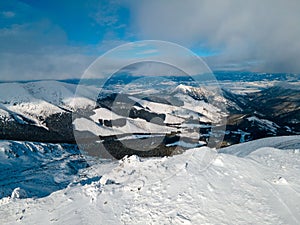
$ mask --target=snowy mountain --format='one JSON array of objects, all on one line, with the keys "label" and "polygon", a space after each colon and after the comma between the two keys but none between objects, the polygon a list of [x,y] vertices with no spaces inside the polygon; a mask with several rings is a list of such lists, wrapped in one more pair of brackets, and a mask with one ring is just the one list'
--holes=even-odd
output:
[{"label": "snowy mountain", "polygon": [[[157,158],[140,158],[136,156],[126,157],[118,161],[106,162],[94,162],[91,167],[79,169],[79,174],[67,187],[55,192],[44,198],[26,198],[27,187],[17,188],[12,192],[11,196],[0,199],[0,224],[7,224],[141,224],[300,224],[300,194],[298,190],[300,186],[300,136],[295,136],[264,139],[223,148],[221,152],[205,147],[190,149],[182,154],[171,157]],[[14,152],[14,142],[9,148],[7,142],[1,144],[6,150],[4,155],[8,156],[9,149]],[[9,183],[16,179],[13,169],[10,176],[2,174]],[[29,158],[27,154],[20,154],[17,160],[21,161]],[[1,164],[6,161],[2,150]],[[40,150],[29,154],[40,154]],[[4,164],[6,168],[12,168],[13,164],[8,166]],[[51,167],[54,172],[58,167]],[[11,158],[16,157],[10,153]],[[23,176],[24,182],[27,176]]]},{"label": "snowy mountain", "polygon": [[[117,159],[129,154],[128,149],[124,148],[119,151],[121,146],[115,143],[121,137],[116,137],[112,143],[111,138],[116,136],[127,136],[126,142],[131,142],[138,139],[135,135],[148,135],[148,142],[152,143],[151,138],[155,143],[158,135],[165,137],[166,141],[155,149],[153,154],[158,156],[171,154],[177,146],[200,146],[199,141],[203,142],[207,141],[207,134],[211,129],[210,125],[220,124],[226,115],[217,105],[213,105],[208,99],[218,95],[206,90],[203,94],[207,94],[208,100],[198,99],[190,93],[182,93],[178,90],[184,85],[178,85],[172,93],[171,89],[174,83],[166,84],[162,87],[151,87],[152,83],[132,84],[127,84],[128,93],[118,93],[120,86],[113,83],[102,93],[96,93],[100,90],[96,82],[92,85],[75,84],[59,81],[32,81],[34,82],[0,83],[0,139],[11,140],[58,143],[70,143],[75,144],[78,139],[96,140],[96,144],[103,139],[107,146]],[[203,88],[193,88],[189,86],[183,86],[187,89],[191,89],[199,95]],[[180,141],[180,136],[192,139],[192,143],[184,143],[188,140]],[[205,133],[202,137],[197,133],[204,126]],[[144,142],[141,146],[153,148]],[[136,90],[150,90],[145,93]],[[134,150],[131,154],[138,154]],[[219,101],[224,103],[225,99]],[[98,99],[94,98],[98,95]]]},{"label": "snowy mountain", "polygon": [[[253,82],[249,92],[249,82],[237,82],[239,87],[244,87],[243,95],[237,94],[231,89],[227,89],[227,79],[221,93],[220,89],[216,89],[215,84],[198,86],[191,81],[180,77],[174,77],[170,80],[164,82],[153,78],[137,82],[135,77],[127,75],[123,84],[118,77],[113,77],[99,92],[98,81],[83,82],[78,86],[76,82],[56,81],[42,81],[11,83],[0,83],[0,139],[8,140],[60,143],[77,143],[76,139],[95,140],[95,146],[100,142],[117,158],[121,158],[128,154],[137,154],[141,156],[158,156],[174,154],[175,147],[180,147],[182,151],[192,146],[197,147],[208,144],[210,137],[216,138],[224,136],[223,142],[217,143],[220,147],[271,136],[300,134],[299,99],[299,90],[295,88],[288,89],[291,85],[269,87],[268,84]],[[120,138],[125,138],[129,145],[139,142],[141,147],[151,149],[151,143],[163,139],[163,144],[158,146],[151,153],[132,151],[120,144]],[[261,88],[252,93],[253,86]],[[148,141],[141,141],[142,137]],[[221,80],[220,85],[224,85]],[[221,129],[217,128],[225,126]]]},{"label": "snowy mountain", "polygon": [[[116,77],[108,80],[99,93],[98,80],[88,80],[80,83],[72,81],[42,81],[7,83],[0,83],[0,224],[214,224],[300,224],[300,204],[299,184],[300,136],[292,136],[300,133],[299,120],[299,89],[263,81],[231,82],[226,79],[219,82],[223,90],[216,88],[216,83],[200,86],[185,77],[173,77],[169,80],[141,79],[127,75],[123,81]],[[269,136],[282,136],[274,138],[260,139]]]},{"label": "snowy mountain", "polygon": [[72,143],[74,140],[72,129],[72,112],[76,111],[79,109],[86,109],[88,110],[94,107],[94,103],[90,97],[94,95],[93,91],[93,87],[89,87],[85,93],[75,96],[77,85],[56,81],[34,81],[36,82],[14,83],[0,83],[0,128],[0,139],[6,139],[27,141],[49,142]]},{"label": "snowy mountain", "polygon": [[[93,105],[93,103],[90,99],[91,94],[86,93],[80,97],[84,98],[84,101],[75,98],[76,85],[57,81],[36,81],[38,82],[18,83],[0,83],[0,108],[4,111],[8,112],[11,116],[16,115],[31,121],[37,126],[45,126],[42,121],[51,115],[76,110],[74,106],[78,107],[80,103],[83,103],[79,106],[83,108]],[[87,89],[91,91],[91,88]]]}]

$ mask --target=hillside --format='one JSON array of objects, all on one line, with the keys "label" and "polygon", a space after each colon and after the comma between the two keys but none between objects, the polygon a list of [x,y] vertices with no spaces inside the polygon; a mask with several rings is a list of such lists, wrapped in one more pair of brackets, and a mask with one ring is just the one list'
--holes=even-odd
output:
[{"label": "hillside", "polygon": [[110,162],[96,162],[90,167],[79,171],[80,176],[74,179],[68,187],[43,198],[27,198],[23,199],[25,190],[15,190],[11,197],[1,198],[0,203],[0,224],[7,224],[131,224],[293,224],[300,224],[300,195],[299,191],[300,157],[300,137],[295,135],[290,137],[269,138],[224,148],[221,153],[205,147],[191,149],[182,154],[171,157],[142,159],[136,156],[126,157],[120,161]]},{"label": "hillside", "polygon": [[[79,84],[65,81],[38,81],[7,83],[0,83],[0,139],[7,140],[30,141],[48,143],[62,143],[79,144],[80,148],[88,151],[90,146],[85,144],[93,141],[95,146],[99,149],[103,145],[113,157],[120,159],[126,155],[136,154],[140,156],[158,156],[171,155],[189,148],[207,145],[211,147],[224,147],[230,145],[266,137],[299,134],[299,91],[294,83],[287,85],[277,85],[273,82],[230,82],[236,89],[228,86],[228,80],[220,81],[221,93],[217,91],[213,84],[202,86],[197,86],[194,81],[184,79],[180,77],[172,77],[163,82],[159,79],[148,79],[145,83],[136,78],[128,75],[123,80],[113,76],[101,90],[101,81],[85,81]],[[137,149],[127,147],[139,144]],[[141,148],[145,150],[135,151]]]}]

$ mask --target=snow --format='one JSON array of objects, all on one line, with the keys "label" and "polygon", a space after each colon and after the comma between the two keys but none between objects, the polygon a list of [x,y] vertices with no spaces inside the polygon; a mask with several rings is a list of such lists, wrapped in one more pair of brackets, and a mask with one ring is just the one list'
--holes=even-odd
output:
[{"label": "snow", "polygon": [[259,125],[262,129],[269,130],[274,133],[276,133],[277,129],[280,128],[277,124],[271,121],[264,119],[260,119],[255,116],[250,116],[252,117],[248,117],[247,120],[251,122],[255,122],[259,124]]},{"label": "snow", "polygon": [[249,82],[241,81],[237,82],[236,80],[235,82],[229,81],[219,81],[219,85],[223,88],[230,90],[233,93],[241,95],[246,95],[248,94],[260,92],[262,90],[273,86],[277,84],[279,82],[277,81],[267,81],[269,82],[263,81],[253,81]]},{"label": "snow", "polygon": [[127,140],[140,139],[152,138],[157,137],[164,137],[164,135],[145,135],[139,134],[141,135],[132,135],[119,138],[117,139],[121,141],[123,140]]},{"label": "snow", "polygon": [[64,99],[73,97],[74,93],[65,86],[68,86],[72,84],[68,84],[56,81],[40,81],[38,82],[33,82],[22,85],[31,95],[37,99],[41,99],[45,101],[55,105],[59,105],[63,103]]},{"label": "snow", "polygon": [[[173,131],[177,131],[177,129],[171,127],[159,125],[145,121],[145,120],[137,118],[137,119],[126,118],[126,123],[124,126],[120,127],[115,126],[111,127],[107,127],[103,125],[98,125],[93,121],[86,118],[79,118],[74,120],[73,124],[74,124],[76,130],[81,131],[88,131],[96,135],[97,136],[108,136],[121,134],[144,133],[170,133]],[[96,120],[97,117],[93,115],[92,118]]]},{"label": "snow", "polygon": [[201,146],[206,145],[206,142],[199,141],[198,143],[188,143],[184,141],[179,141],[169,144],[165,145],[169,147],[172,146],[180,146],[186,148],[193,148]]},{"label": "snow", "polygon": [[[194,100],[193,98],[184,94],[178,93],[174,95],[184,102],[184,106],[179,107],[174,105],[170,105],[154,102],[139,99],[135,97],[131,96],[129,98],[136,102],[137,102],[145,108],[147,108],[154,112],[166,114],[166,118],[165,123],[183,121],[180,119],[184,118],[187,119],[191,117],[198,119],[203,122],[219,122],[222,116],[226,116],[218,108],[210,104],[203,101]],[[199,114],[201,114],[204,116],[199,117]]]},{"label": "snow", "polygon": [[124,133],[122,132],[118,132],[118,129],[114,129],[109,127],[101,126],[97,125],[96,123],[91,120],[84,118],[77,118],[79,119],[75,119],[73,123],[74,125],[75,130],[80,131],[88,131],[98,136],[99,135],[104,136],[108,136],[120,134]]},{"label": "snow", "polygon": [[245,140],[247,135],[249,135],[251,134],[242,130],[238,129],[237,131],[225,131],[229,133],[228,134],[232,133],[235,134],[240,134],[241,136],[240,137],[240,141],[238,142],[243,143],[247,140]]},{"label": "snow", "polygon": [[170,114],[179,107],[171,105],[170,105],[154,102],[149,101],[140,99],[132,96],[129,96],[130,99],[138,103],[144,107],[144,108],[148,108],[152,111],[158,113],[170,113]]},{"label": "snow", "polygon": [[219,122],[221,118],[220,117],[221,115],[226,116],[220,110],[220,109],[216,107],[211,104],[207,103],[203,101],[194,100],[193,98],[187,95],[179,94],[174,95],[184,102],[184,105],[180,108],[186,109],[192,111],[194,111],[203,115],[207,118],[208,118],[210,122],[215,122],[215,123]]},{"label": "snow", "polygon": [[186,120],[178,116],[170,115],[172,114],[166,114],[166,117],[164,122],[167,124],[180,124]]},{"label": "snow", "polygon": [[10,118],[10,116],[9,112],[8,112],[5,110],[1,108],[1,103],[0,105],[0,119],[5,119]]},{"label": "snow", "polygon": [[287,137],[269,138],[228,147],[218,152],[207,147],[190,149],[182,154],[171,157],[143,159],[136,156],[126,157],[119,161],[111,162],[99,162],[88,168],[81,170],[82,182],[74,182],[64,189],[54,192],[45,198],[37,198],[13,199],[9,197],[0,199],[0,224],[14,224],[18,223],[27,224],[100,224],[296,224],[300,224],[300,175],[300,136]]},{"label": "snow", "polygon": [[[14,196],[18,195],[22,198],[24,191],[30,197],[38,197],[45,196],[52,192],[67,186],[67,184],[73,180],[74,172],[77,168],[72,165],[76,162],[78,167],[87,165],[80,156],[78,148],[74,145],[62,144],[54,144],[30,142],[8,141],[1,140],[0,143],[0,199],[6,196],[10,196],[13,192],[14,189],[16,189]],[[17,188],[23,189],[19,192]]]},{"label": "snow", "polygon": [[[177,131],[177,129],[176,128],[168,127],[163,125],[153,124],[155,123],[150,123],[142,119],[136,118],[138,119],[128,119],[130,125],[129,128],[130,129],[126,132],[133,133],[138,133],[134,131],[134,127],[138,127],[140,129],[145,133],[170,133],[173,131]],[[133,124],[133,128],[132,126]]]},{"label": "snow", "polygon": [[11,198],[14,199],[26,198],[27,196],[26,191],[22,189],[19,187],[18,187],[14,189],[11,195]]},{"label": "snow", "polygon": [[181,93],[185,95],[191,95],[199,98],[199,99],[212,97],[215,101],[224,102],[226,102],[226,99],[219,94],[216,93],[218,93],[217,90],[218,88],[213,85],[210,85],[210,90],[204,87],[194,87],[186,85],[180,84],[174,89],[173,93]]},{"label": "snow", "polygon": [[[222,112],[216,107],[203,101],[199,101],[194,99],[188,95],[177,92],[178,98],[185,101],[184,106],[177,106],[142,100],[132,96],[128,97],[141,104],[143,108],[153,112],[165,115],[164,126],[138,119],[134,119],[126,118],[127,124],[122,127],[111,127],[100,126],[99,119],[108,120],[124,119],[124,117],[104,108],[99,108],[95,109],[96,103],[94,98],[98,96],[97,88],[93,86],[84,86],[49,80],[50,81],[39,81],[23,83],[10,83],[0,84],[0,117],[6,120],[13,120],[20,124],[24,124],[29,123],[30,125],[39,126],[48,129],[44,120],[54,114],[59,114],[76,112],[76,116],[87,110],[93,114],[87,118],[77,118],[74,123],[76,129],[83,131],[89,131],[94,134],[104,136],[128,133],[169,133],[173,131],[180,131],[173,127],[167,125],[173,124],[174,126],[182,124],[185,120],[194,119],[203,122],[210,122],[220,120]],[[183,87],[200,95],[206,94],[208,91],[210,95],[214,95],[207,90],[194,88],[189,86],[178,85],[177,89]],[[138,106],[133,106],[138,109]]]},{"label": "snow", "polygon": [[[190,149],[179,155],[161,158],[140,158],[136,156],[126,157],[119,161],[106,161],[82,156],[76,146],[70,145],[9,141],[0,141],[0,224],[159,224],[300,224],[300,136],[268,138],[236,145],[218,150],[202,147],[205,143],[201,142],[191,144],[181,140],[169,145],[179,146]],[[0,84],[0,117],[23,123],[30,121],[39,126],[43,126],[38,116],[46,117],[52,114],[86,108],[93,109],[94,114],[87,118],[77,118],[74,122],[75,128],[80,131],[89,131],[98,136],[129,134],[119,140],[129,140],[135,138],[164,137],[164,134],[174,131],[182,131],[182,136],[199,138],[199,133],[195,132],[191,133],[187,128],[211,128],[207,125],[182,123],[187,119],[192,118],[205,122],[217,121],[227,114],[211,104],[193,99],[189,94],[195,95],[199,97],[209,95],[218,102],[227,104],[226,100],[203,88],[195,88],[179,84],[173,95],[184,102],[183,106],[175,106],[143,100],[133,97],[129,97],[151,111],[167,115],[164,123],[179,124],[182,130],[147,122],[142,119],[127,118],[124,126],[107,127],[98,123],[98,119],[111,120],[125,118],[104,108],[94,109],[95,103],[92,99],[97,95],[95,87],[79,88],[75,85],[54,81],[39,81],[37,82]],[[250,116],[247,120],[255,122],[275,133],[279,125],[269,121]],[[250,83],[236,88],[247,93],[264,88],[260,83]],[[134,133],[152,133],[152,135],[130,135]],[[144,90],[133,87],[132,91],[138,93]],[[237,131],[242,134],[241,141],[245,139],[246,132]]]},{"label": "snow", "polygon": [[230,154],[242,157],[248,156],[251,152],[255,151],[260,148],[265,147],[270,147],[280,149],[300,149],[300,136],[297,135],[295,136],[275,137],[265,138],[245,143],[238,144],[231,146],[227,148],[220,149],[219,152],[224,153]]},{"label": "snow", "polygon": [[92,111],[95,113],[94,115],[90,116],[91,119],[97,123],[98,123],[99,118],[100,119],[107,120],[113,120],[121,118],[125,118],[105,108],[99,108]]},{"label": "snow", "polygon": [[18,122],[22,123],[24,122],[23,117],[34,122],[34,124],[46,128],[40,118],[45,118],[53,114],[66,112],[66,110],[75,111],[79,108],[82,109],[90,107],[90,108],[94,107],[95,103],[91,98],[94,94],[95,88],[90,87],[85,91],[81,91],[85,88],[80,88],[81,92],[75,96],[77,85],[56,81],[35,81],[37,82],[19,83],[4,83],[0,84],[0,117],[7,117],[7,114],[14,115],[14,117]]}]

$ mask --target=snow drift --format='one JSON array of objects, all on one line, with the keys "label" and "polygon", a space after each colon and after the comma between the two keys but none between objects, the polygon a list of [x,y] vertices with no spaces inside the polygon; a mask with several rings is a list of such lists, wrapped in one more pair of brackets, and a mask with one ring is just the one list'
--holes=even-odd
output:
[{"label": "snow drift", "polygon": [[8,197],[0,199],[0,224],[15,224],[19,222],[23,224],[182,224],[300,224],[300,165],[300,136],[272,138],[237,145],[222,149],[222,153],[206,147],[191,149],[182,154],[171,157],[142,159],[136,156],[126,157],[119,161],[111,162],[99,162],[88,168],[80,170],[80,175],[64,189],[53,193],[47,197],[35,199],[30,198],[18,199],[19,190],[15,190],[14,198]]}]

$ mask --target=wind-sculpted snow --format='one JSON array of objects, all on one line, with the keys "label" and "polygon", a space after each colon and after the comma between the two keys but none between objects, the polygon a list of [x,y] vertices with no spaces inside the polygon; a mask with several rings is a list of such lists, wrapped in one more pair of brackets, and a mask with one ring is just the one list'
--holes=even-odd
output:
[{"label": "wind-sculpted snow", "polygon": [[46,196],[56,191],[66,187],[74,178],[80,168],[88,167],[86,160],[81,155],[77,147],[78,146],[67,144],[53,144],[28,142],[6,141],[0,141],[0,198],[10,196],[12,192],[15,188],[20,188],[25,191],[27,197],[41,197]]},{"label": "wind-sculpted snow", "polygon": [[[18,194],[22,194],[19,189],[14,191],[14,198],[3,198],[0,202],[0,224],[13,224],[17,223],[28,224],[133,224],[296,224],[300,224],[300,178],[300,161],[299,136],[289,137],[273,138],[241,144],[223,149],[224,154],[205,147],[190,149],[182,154],[171,157],[142,159],[136,156],[126,157],[119,161],[111,162],[99,162],[88,168],[80,170],[81,177],[63,190],[58,191],[44,198],[36,199],[17,199]],[[248,153],[244,157],[240,154],[235,156],[237,150]],[[273,143],[272,147],[264,147]],[[273,147],[283,147],[279,149]]]},{"label": "wind-sculpted snow", "polygon": [[283,137],[278,137],[266,138],[259,140],[254,141],[247,143],[243,143],[231,146],[232,147],[220,149],[219,152],[227,154],[230,154],[239,156],[244,157],[261,147],[270,147],[280,149],[286,149],[291,150],[300,149],[300,136],[287,136]]}]

